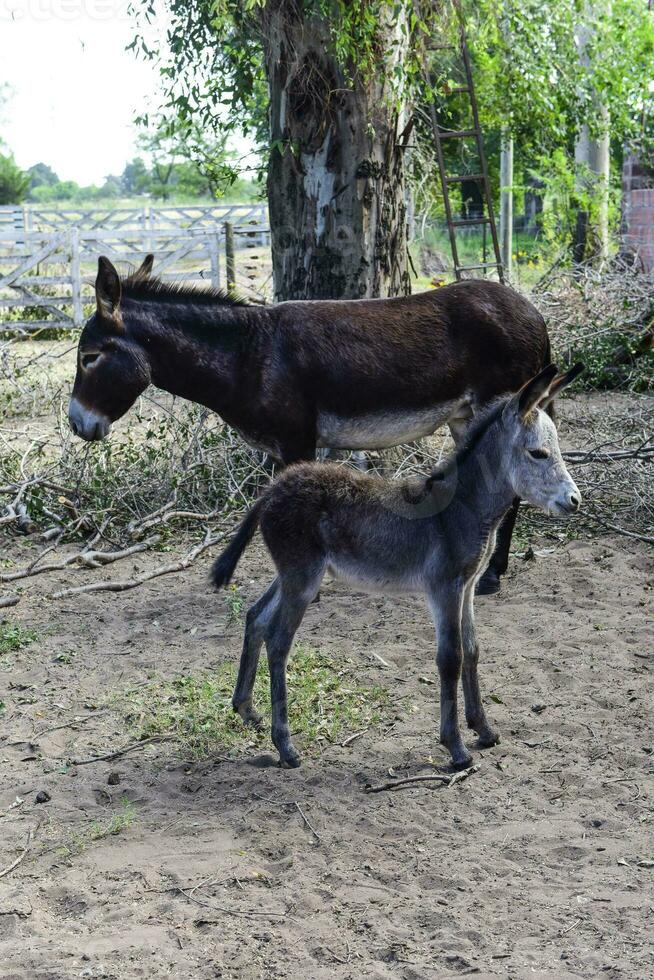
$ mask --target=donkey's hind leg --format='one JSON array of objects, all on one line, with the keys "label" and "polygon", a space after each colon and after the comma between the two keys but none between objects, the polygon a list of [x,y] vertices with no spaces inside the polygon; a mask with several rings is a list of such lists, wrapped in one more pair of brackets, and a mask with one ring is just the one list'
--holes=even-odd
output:
[{"label": "donkey's hind leg", "polygon": [[489,724],[481,699],[478,677],[478,669],[479,650],[476,638],[474,618],[474,583],[470,583],[464,593],[462,611],[462,636],[463,656],[462,679],[465,707],[466,724],[478,734],[480,747],[487,747],[497,744],[500,740],[500,736]]},{"label": "donkey's hind leg", "polygon": [[286,665],[295,634],[309,605],[317,594],[325,569],[325,565],[323,561],[319,565],[296,570],[280,577],[280,598],[266,631],[266,642],[270,675],[272,715],[271,738],[279,752],[281,767],[294,768],[300,766],[300,757],[292,744],[288,722]]},{"label": "donkey's hind leg", "polygon": [[232,700],[232,706],[241,717],[245,724],[257,727],[261,726],[262,718],[253,705],[252,695],[261,648],[265,637],[265,631],[276,606],[279,596],[278,579],[275,579],[269,588],[247,612],[244,640],[237,680]]}]

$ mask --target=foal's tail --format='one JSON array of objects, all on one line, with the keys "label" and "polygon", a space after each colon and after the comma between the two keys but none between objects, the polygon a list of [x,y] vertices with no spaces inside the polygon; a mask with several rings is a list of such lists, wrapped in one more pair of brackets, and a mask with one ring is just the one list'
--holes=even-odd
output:
[{"label": "foal's tail", "polygon": [[216,588],[227,586],[242,555],[256,531],[260,518],[260,510],[264,499],[259,499],[250,509],[241,523],[234,537],[228,546],[216,560],[211,571],[211,578]]}]

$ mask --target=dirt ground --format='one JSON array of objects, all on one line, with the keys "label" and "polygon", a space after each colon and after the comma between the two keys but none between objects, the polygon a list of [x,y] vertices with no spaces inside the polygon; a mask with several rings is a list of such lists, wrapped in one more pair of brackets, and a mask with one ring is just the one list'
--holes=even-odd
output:
[{"label": "dirt ground", "polygon": [[[355,661],[362,683],[383,684],[392,696],[381,723],[346,745],[330,744],[295,771],[279,770],[271,749],[189,763],[172,744],[153,742],[113,760],[68,765],[124,747],[129,741],[111,696],[152,676],[207,670],[239,654],[242,625],[228,616],[228,600],[209,591],[207,556],[184,574],[162,578],[127,594],[91,594],[56,602],[44,596],[81,573],[57,573],[26,581],[24,599],[6,617],[36,631],[36,640],[1,663],[0,698],[6,703],[0,743],[0,870],[24,859],[0,879],[0,975],[7,980],[73,978],[339,978],[570,977],[644,978],[654,975],[654,852],[652,847],[653,721],[652,551],[636,542],[610,537],[574,540],[527,562],[514,559],[501,596],[477,600],[484,694],[503,741],[493,749],[474,753],[480,770],[456,786],[422,785],[368,795],[365,784],[439,770],[447,761],[439,744],[433,630],[420,599],[365,597],[327,583],[320,603],[310,607],[299,638],[334,657]],[[271,577],[268,559],[259,546],[251,548],[238,571],[238,583],[250,602]],[[37,545],[16,537],[11,557],[22,565]],[[113,833],[93,833],[126,808],[133,816]],[[147,554],[131,565],[143,570],[161,559]]]}]

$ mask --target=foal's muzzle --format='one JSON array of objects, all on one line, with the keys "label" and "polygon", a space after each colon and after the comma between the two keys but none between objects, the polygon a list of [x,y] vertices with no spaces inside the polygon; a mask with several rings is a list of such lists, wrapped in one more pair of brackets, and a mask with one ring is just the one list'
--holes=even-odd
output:
[{"label": "foal's muzzle", "polygon": [[555,503],[555,506],[560,514],[573,514],[579,509],[581,502],[581,496],[578,490],[575,487],[575,490],[568,493],[557,499]]},{"label": "foal's muzzle", "polygon": [[94,412],[84,407],[77,399],[73,398],[70,403],[68,416],[70,426],[74,434],[87,441],[98,441],[104,439],[111,430],[111,421],[105,416]]}]

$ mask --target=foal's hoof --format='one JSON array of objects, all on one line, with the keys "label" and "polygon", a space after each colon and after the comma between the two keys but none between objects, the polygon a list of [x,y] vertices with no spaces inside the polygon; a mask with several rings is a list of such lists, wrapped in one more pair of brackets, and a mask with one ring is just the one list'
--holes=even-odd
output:
[{"label": "foal's hoof", "polygon": [[301,758],[293,746],[290,745],[282,751],[280,749],[280,767],[286,769],[291,769],[298,768],[301,763]]},{"label": "foal's hoof", "polygon": [[483,596],[496,594],[500,591],[501,585],[500,577],[493,569],[488,568],[481,577],[476,585],[475,594]]},{"label": "foal's hoof", "polygon": [[478,733],[478,744],[479,748],[489,748],[501,742],[500,733],[495,730],[489,728]]},{"label": "foal's hoof", "polygon": [[239,714],[245,726],[257,729],[261,729],[263,722],[263,717],[250,705],[244,704],[238,707],[234,707],[234,711]]},{"label": "foal's hoof", "polygon": [[467,768],[471,766],[473,762],[473,758],[470,754],[466,753],[465,755],[457,756],[457,758],[452,757],[452,767],[455,771],[459,771]]}]

